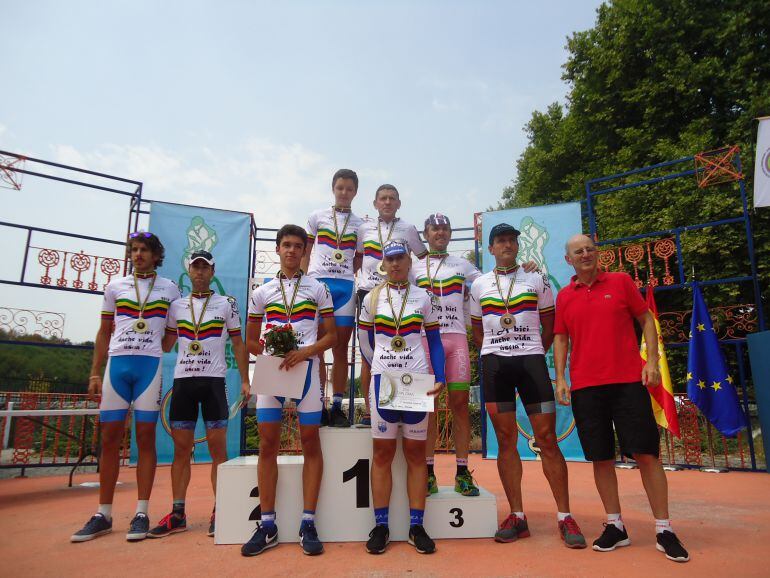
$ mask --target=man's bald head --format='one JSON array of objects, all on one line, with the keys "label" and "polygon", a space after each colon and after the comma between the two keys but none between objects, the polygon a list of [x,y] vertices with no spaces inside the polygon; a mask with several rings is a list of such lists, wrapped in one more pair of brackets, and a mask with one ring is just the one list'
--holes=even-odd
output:
[{"label": "man's bald head", "polygon": [[581,233],[571,236],[565,244],[565,255],[569,255],[571,247],[584,245],[587,241],[591,246],[596,247],[595,243],[591,237],[587,235]]}]

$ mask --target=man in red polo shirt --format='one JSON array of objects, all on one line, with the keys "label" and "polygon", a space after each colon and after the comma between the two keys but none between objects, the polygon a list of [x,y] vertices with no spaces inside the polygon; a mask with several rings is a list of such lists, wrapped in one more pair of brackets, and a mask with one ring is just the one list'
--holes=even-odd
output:
[{"label": "man in red polo shirt", "polygon": [[[567,241],[565,260],[576,270],[571,283],[558,293],[556,304],[554,359],[557,377],[556,396],[560,404],[567,405],[571,402],[580,441],[586,458],[593,463],[595,482],[607,515],[604,532],[593,544],[593,550],[605,552],[631,544],[621,514],[615,465],[615,432],[622,452],[637,462],[656,523],[657,547],[668,559],[678,562],[688,562],[689,555],[674,533],[669,522],[667,481],[659,459],[659,435],[646,385],[659,383],[657,335],[653,317],[629,274],[599,271],[596,245],[590,237],[580,234]],[[647,363],[640,357],[634,319],[641,325],[647,345]],[[566,380],[565,372],[570,341],[572,349],[570,356],[571,393]]]}]

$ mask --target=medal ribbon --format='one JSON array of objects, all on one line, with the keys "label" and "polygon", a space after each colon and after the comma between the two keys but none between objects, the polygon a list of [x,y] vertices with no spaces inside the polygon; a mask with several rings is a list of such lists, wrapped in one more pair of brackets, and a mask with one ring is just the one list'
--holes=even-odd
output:
[{"label": "medal ribbon", "polygon": [[351,214],[351,212],[347,212],[346,216],[341,233],[339,233],[338,227],[338,223],[336,215],[337,209],[336,207],[332,207],[333,225],[334,223],[335,239],[336,245],[338,250],[340,250],[340,243],[347,229]]},{"label": "medal ribbon", "polygon": [[293,312],[293,309],[301,282],[302,271],[301,270],[297,276],[297,280],[293,292],[290,304],[287,302],[286,293],[283,282],[283,278],[286,277],[284,273],[280,271],[278,278],[279,280],[282,297],[287,319],[287,324],[291,324],[291,316]]},{"label": "medal ribbon", "polygon": [[396,335],[400,335],[399,331],[406,305],[409,293],[409,284],[406,285],[406,290],[403,298],[399,315],[396,318],[396,314],[392,304],[392,299],[390,291],[390,285],[389,281],[386,285],[386,295],[387,301],[390,307],[396,327]]},{"label": "medal ribbon", "polygon": [[509,302],[516,279],[516,275],[518,268],[514,269],[514,276],[509,286],[508,290],[507,297],[504,298],[500,285],[500,278],[498,275],[497,267],[494,271],[498,292],[502,300],[504,300],[504,304],[506,312],[506,314],[509,314]]},{"label": "medal ribbon", "polygon": [[[431,291],[431,296],[435,296],[435,293],[433,292],[434,284],[434,280],[437,276],[441,267],[444,263],[447,253],[437,253],[432,256],[440,256],[440,260],[433,277],[431,277],[430,268],[430,263],[431,253],[426,258],[426,272],[430,287]],[[440,296],[443,297],[443,287],[440,287]]]},{"label": "medal ribbon", "polygon": [[147,295],[143,301],[141,299],[139,290],[138,285],[138,279],[136,274],[134,274],[134,284],[137,304],[140,304],[139,317],[141,319],[148,300],[154,287],[155,281],[157,279],[157,275],[153,275],[152,278]]},{"label": "medal ribbon", "polygon": [[200,316],[197,322],[196,322],[194,310],[193,300],[193,296],[192,292],[189,299],[190,311],[194,332],[194,337],[197,342],[200,327],[203,321],[204,315],[212,295],[213,295],[213,292],[209,292],[204,303]]},{"label": "medal ribbon", "polygon": [[[377,227],[378,237],[380,245],[381,250],[385,247],[382,239],[381,221],[378,217]],[[390,240],[395,226],[396,218],[391,221],[386,241],[386,242]]]}]

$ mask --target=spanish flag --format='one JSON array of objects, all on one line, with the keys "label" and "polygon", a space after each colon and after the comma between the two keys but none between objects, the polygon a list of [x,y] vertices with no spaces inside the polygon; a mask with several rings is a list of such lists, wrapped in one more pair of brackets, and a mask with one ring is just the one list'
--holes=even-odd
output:
[{"label": "spanish flag", "polygon": [[[646,291],[648,307],[654,318],[658,339],[659,363],[659,369],[661,376],[661,383],[656,385],[647,385],[651,398],[654,415],[657,423],[677,437],[680,437],[680,433],[673,392],[673,388],[662,338],[657,308],[654,297],[654,291],[652,286],[648,286]],[[647,360],[646,345],[644,336],[642,336],[640,353],[643,359]]]}]

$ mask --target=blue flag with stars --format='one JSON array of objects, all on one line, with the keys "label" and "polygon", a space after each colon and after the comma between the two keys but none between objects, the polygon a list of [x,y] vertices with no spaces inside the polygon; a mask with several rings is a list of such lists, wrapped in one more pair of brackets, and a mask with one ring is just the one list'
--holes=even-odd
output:
[{"label": "blue flag with stars", "polygon": [[693,308],[689,346],[687,384],[687,392],[690,399],[710,422],[725,436],[733,437],[748,424],[740,405],[736,391],[733,385],[733,378],[729,375],[726,361],[720,347],[718,338],[713,328],[710,316],[698,284],[693,283]]}]

